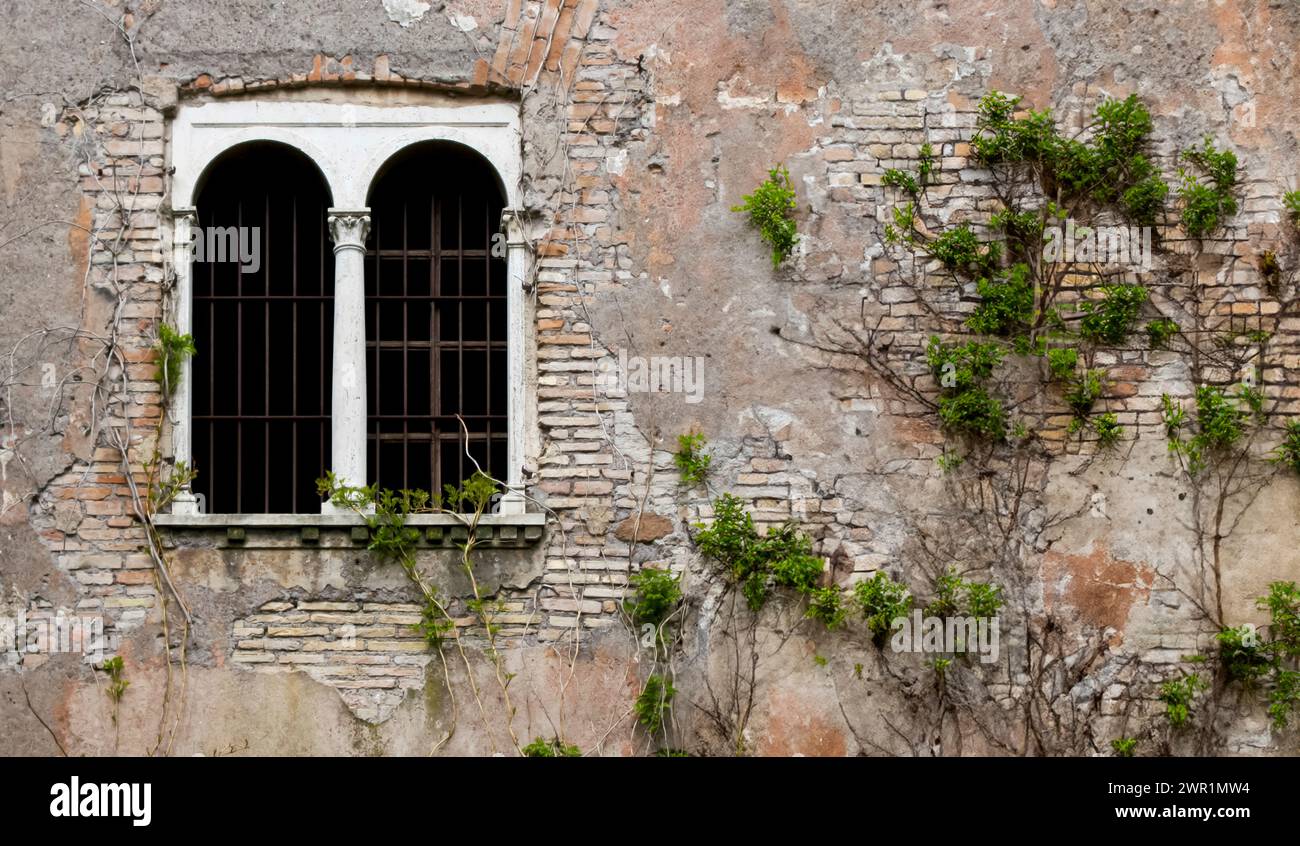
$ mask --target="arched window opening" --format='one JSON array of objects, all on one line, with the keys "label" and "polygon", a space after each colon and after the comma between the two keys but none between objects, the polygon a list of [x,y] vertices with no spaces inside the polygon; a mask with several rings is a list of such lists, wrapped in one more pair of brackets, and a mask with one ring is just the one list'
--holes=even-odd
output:
[{"label": "arched window opening", "polygon": [[475,462],[497,478],[506,478],[508,436],[506,258],[498,238],[503,198],[496,174],[481,155],[455,144],[429,143],[409,148],[387,165],[376,181],[370,199],[372,231],[366,262],[368,413],[368,481],[389,488],[421,488],[436,492],[473,474]]},{"label": "arched window opening", "polygon": [[318,169],[300,152],[279,144],[247,144],[226,153],[207,170],[197,200],[196,252],[192,265],[192,325],[197,351],[192,364],[192,458],[198,473],[193,485],[211,513],[312,513],[321,510],[314,483],[330,465],[330,379],[335,259],[325,223],[330,199]]}]

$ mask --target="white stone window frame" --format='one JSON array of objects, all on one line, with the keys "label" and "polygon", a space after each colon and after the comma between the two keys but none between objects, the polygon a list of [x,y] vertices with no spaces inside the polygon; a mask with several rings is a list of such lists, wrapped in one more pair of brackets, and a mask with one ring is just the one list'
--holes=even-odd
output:
[{"label": "white stone window frame", "polygon": [[[368,194],[382,167],[405,148],[427,141],[452,141],[480,153],[496,171],[506,194],[502,221],[507,245],[508,381],[508,441],[506,487],[493,522],[530,523],[541,514],[526,514],[523,474],[527,444],[536,410],[526,397],[528,365],[536,353],[528,348],[531,299],[524,296],[532,258],[524,231],[521,206],[522,138],[518,104],[469,100],[445,104],[381,105],[329,101],[259,100],[247,98],[180,105],[171,124],[168,155],[172,176],[171,192],[175,328],[182,333],[192,332],[192,255],[187,246],[196,220],[195,193],[204,172],[226,151],[251,141],[282,142],[307,156],[321,172],[330,193],[329,226],[335,253],[334,335],[331,380],[331,468],[345,484],[364,485],[366,480],[367,427],[364,302],[364,242],[369,229]],[[225,526],[277,517],[296,525],[311,515],[200,515],[195,497],[186,488],[177,496],[163,522],[170,525]],[[186,360],[172,406],[172,460],[191,464],[191,366]],[[324,502],[321,514],[340,518],[336,507]]]}]

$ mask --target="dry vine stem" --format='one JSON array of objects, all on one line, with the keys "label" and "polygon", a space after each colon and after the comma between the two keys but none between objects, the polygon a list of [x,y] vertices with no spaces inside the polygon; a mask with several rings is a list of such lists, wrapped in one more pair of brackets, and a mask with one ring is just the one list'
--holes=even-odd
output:
[{"label": "dry vine stem", "polygon": [[[138,154],[116,157],[110,185],[101,181],[92,132],[83,133],[82,164],[111,208],[98,214],[90,228],[68,221],[42,221],[0,245],[8,246],[40,226],[59,225],[88,234],[87,262],[83,277],[81,304],[83,327],[47,327],[20,338],[10,351],[8,373],[3,382],[10,449],[31,480],[38,480],[27,463],[14,414],[14,387],[32,385],[23,380],[52,342],[63,342],[86,358],[71,368],[55,383],[43,432],[56,432],[69,393],[88,387],[89,422],[86,426],[92,449],[103,441],[118,454],[133,516],[141,524],[150,558],[164,639],[165,678],[157,739],[148,753],[171,752],[184,706],[187,646],[192,619],[187,603],[173,580],[153,517],[159,507],[155,492],[162,486],[160,446],[169,406],[169,390],[160,390],[159,415],[149,433],[133,430],[130,409],[132,390],[129,362],[122,345],[124,313],[132,294],[132,283],[122,279],[118,262],[139,211],[140,176],[149,162],[141,123],[126,134],[140,143]],[[143,100],[144,82],[136,50],[134,30],[128,30],[124,16],[114,20],[103,8],[84,0],[80,3],[108,20],[129,50],[136,88]],[[94,289],[109,294],[115,302],[105,329],[84,327],[91,315],[89,297]],[[179,646],[180,682],[174,678],[168,595],[184,617]],[[85,126],[94,126],[86,111],[104,95],[96,95],[84,104],[69,104],[64,111]],[[136,449],[148,449],[153,457],[144,463],[144,474],[136,472]],[[29,341],[39,339],[31,360],[21,364],[18,357]],[[132,159],[136,179],[124,177],[122,161]],[[168,720],[176,695],[179,699],[170,728]],[[94,261],[97,254],[111,257],[108,263]],[[170,272],[164,255],[164,281]],[[82,480],[91,471],[88,461]]]}]

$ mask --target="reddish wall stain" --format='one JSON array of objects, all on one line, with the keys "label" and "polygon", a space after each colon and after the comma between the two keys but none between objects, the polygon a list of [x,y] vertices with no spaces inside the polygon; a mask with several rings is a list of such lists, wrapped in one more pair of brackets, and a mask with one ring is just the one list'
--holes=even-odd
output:
[{"label": "reddish wall stain", "polygon": [[1085,622],[1104,627],[1123,629],[1134,603],[1148,598],[1155,572],[1147,565],[1112,558],[1106,545],[1097,541],[1090,553],[1074,555],[1048,552],[1044,560],[1045,603],[1049,611],[1065,606],[1074,609]]},{"label": "reddish wall stain", "polygon": [[821,713],[821,703],[789,690],[777,690],[770,696],[768,706],[769,718],[764,735],[757,740],[758,752],[763,755],[778,756],[803,755],[813,757],[841,757],[847,755],[847,745],[843,729]]}]

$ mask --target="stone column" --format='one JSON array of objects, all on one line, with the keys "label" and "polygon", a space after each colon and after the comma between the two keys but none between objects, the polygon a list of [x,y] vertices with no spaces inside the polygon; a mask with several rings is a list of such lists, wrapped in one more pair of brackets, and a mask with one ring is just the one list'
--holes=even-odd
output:
[{"label": "stone column", "polygon": [[528,246],[519,212],[514,209],[504,209],[502,217],[502,226],[506,234],[507,260],[507,305],[508,337],[507,369],[508,389],[507,411],[509,423],[506,488],[499,506],[499,514],[521,514],[527,509],[524,494],[523,467],[526,448],[526,402],[525,341],[528,336],[526,313],[525,288],[528,283],[529,256]]},{"label": "stone column", "polygon": [[[172,262],[175,275],[173,328],[181,335],[192,332],[193,250],[191,242],[197,225],[197,210],[193,207],[177,207],[173,213],[172,242],[173,255]],[[192,361],[188,357],[182,364],[179,384],[175,388],[170,404],[171,438],[173,463],[193,467],[191,436]],[[172,514],[195,514],[199,512],[198,502],[191,490],[191,485],[187,482],[175,496],[170,509]],[[203,472],[210,472],[210,468],[202,468]]]},{"label": "stone column", "polygon": [[[327,223],[334,243],[335,267],[331,426],[331,469],[343,484],[359,486],[366,484],[367,373],[366,369],[364,263],[365,242],[370,230],[369,209],[348,210],[330,208]],[[335,513],[338,509],[327,502],[322,504],[322,513]]]}]

